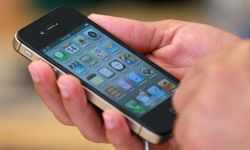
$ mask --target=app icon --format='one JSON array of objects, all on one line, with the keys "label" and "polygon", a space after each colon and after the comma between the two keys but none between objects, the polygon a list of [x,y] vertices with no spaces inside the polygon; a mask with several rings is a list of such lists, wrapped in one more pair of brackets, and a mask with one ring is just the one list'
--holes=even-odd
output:
[{"label": "app icon", "polygon": [[69,65],[69,68],[72,70],[74,70],[72,71],[79,74],[85,71],[86,69],[84,66],[77,61],[74,62]]},{"label": "app icon", "polygon": [[123,80],[119,80],[117,83],[119,87],[125,91],[127,91],[132,88],[132,85],[129,83]]},{"label": "app icon", "polygon": [[125,104],[126,108],[127,108],[131,111],[137,114],[139,114],[143,112],[144,110],[145,112],[144,106],[137,101],[135,100],[130,100],[129,102]]},{"label": "app icon", "polygon": [[109,86],[109,87],[105,89],[105,92],[111,96],[115,98],[119,97],[119,95],[120,97],[122,93],[116,88],[112,86]]},{"label": "app icon", "polygon": [[89,55],[85,55],[81,57],[80,60],[85,64],[89,66],[93,66],[98,62],[90,56]]},{"label": "app icon", "polygon": [[73,44],[71,43],[68,44],[63,47],[63,48],[65,51],[71,54],[73,54],[79,51],[79,48]]},{"label": "app icon", "polygon": [[98,71],[100,74],[106,78],[110,78],[114,76],[115,75],[114,72],[113,72],[109,69],[105,67],[104,67],[99,70]]},{"label": "app icon", "polygon": [[112,43],[105,43],[107,44],[103,44],[105,45],[103,46],[106,51],[110,53],[112,53],[116,52],[119,48],[116,44]]},{"label": "app icon", "polygon": [[104,82],[104,80],[100,77],[95,74],[92,74],[88,76],[87,79],[88,81],[89,79],[89,82],[95,86],[97,86]]},{"label": "app icon", "polygon": [[76,39],[75,37],[73,41],[79,44],[83,47],[85,47],[89,45],[91,43],[87,40],[85,40],[87,39],[82,36],[77,36]]},{"label": "app icon", "polygon": [[134,72],[129,72],[131,73],[127,73],[129,74],[127,75],[130,80],[136,84],[138,84],[144,80],[145,79],[141,76],[140,76]]},{"label": "app icon", "polygon": [[103,50],[99,48],[94,48],[96,49],[91,50],[91,54],[97,58],[97,59],[101,60],[107,57],[108,56],[106,52]]},{"label": "app icon", "polygon": [[140,91],[138,96],[136,98],[137,100],[147,106],[153,103],[154,101],[154,99],[150,98],[147,92],[145,91]]},{"label": "app icon", "polygon": [[159,83],[158,81],[158,85],[166,91],[168,91],[172,90],[176,88],[176,85],[173,83],[172,83],[166,79],[161,80]]},{"label": "app icon", "polygon": [[147,90],[148,93],[155,97],[160,98],[165,95],[165,92],[156,86],[153,86],[148,89]]},{"label": "app icon", "polygon": [[54,58],[55,56],[57,60],[58,59],[60,61],[64,61],[68,59],[69,57],[69,55],[65,52],[61,51],[57,51],[55,52],[54,53]]},{"label": "app icon", "polygon": [[136,62],[136,58],[130,54],[128,53],[126,53],[122,55],[121,54],[120,58],[122,61],[129,65],[131,65],[135,63]]},{"label": "app icon", "polygon": [[97,34],[96,31],[92,30],[94,29],[90,29],[86,31],[85,30],[84,34],[91,39],[96,40],[100,38],[100,35]]},{"label": "app icon", "polygon": [[125,66],[120,62],[116,60],[115,60],[111,62],[110,65],[111,67],[118,71],[123,71],[121,70],[125,69]]},{"label": "app icon", "polygon": [[141,70],[141,73],[142,71],[143,75],[148,76],[152,76],[154,73],[155,72],[151,69],[143,67]]}]

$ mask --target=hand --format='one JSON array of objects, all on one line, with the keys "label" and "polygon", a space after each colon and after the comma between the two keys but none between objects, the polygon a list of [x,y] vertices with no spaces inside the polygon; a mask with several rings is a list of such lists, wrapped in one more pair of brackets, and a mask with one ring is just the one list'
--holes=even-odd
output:
[{"label": "hand", "polygon": [[175,138],[181,149],[190,150],[248,150],[250,147],[250,121],[249,117],[250,111],[250,60],[249,58],[250,54],[250,42],[243,42],[232,48],[223,50],[212,54],[199,61],[184,78],[174,98],[174,104],[176,109],[179,113],[177,120],[175,131]]},{"label": "hand", "polygon": [[[180,79],[182,78],[188,68],[200,57],[211,51],[234,44],[240,41],[239,38],[231,34],[209,26],[200,24],[171,20],[155,22],[143,22],[126,19],[107,16],[95,15],[88,17],[104,28],[141,53],[143,53],[160,66]],[[70,75],[63,75],[57,80],[55,75],[50,67],[42,61],[37,61],[29,64],[29,70],[32,76],[37,93],[48,107],[54,114],[58,120],[67,125],[75,125],[87,139],[96,142],[109,142],[113,144],[115,148],[120,150],[125,149],[131,149],[132,144],[134,149],[143,149],[143,145],[140,139],[132,134],[125,119],[118,113],[112,110],[108,110],[103,113],[104,124],[102,118],[93,106],[87,101],[83,90],[79,81]],[[155,148],[169,147],[173,148],[174,146],[173,141],[171,140],[160,146],[152,146]]]}]

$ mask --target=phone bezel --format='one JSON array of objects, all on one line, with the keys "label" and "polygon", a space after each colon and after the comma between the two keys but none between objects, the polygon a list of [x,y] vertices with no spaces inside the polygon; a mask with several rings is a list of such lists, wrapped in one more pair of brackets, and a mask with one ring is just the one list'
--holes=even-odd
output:
[{"label": "phone bezel", "polygon": [[[64,6],[57,8],[41,18],[20,30],[17,35],[17,37],[21,42],[41,56],[59,68],[66,73],[74,74],[68,70],[55,61],[44,54],[41,50],[53,42],[61,38],[76,28],[87,22],[95,27],[103,33],[124,47],[129,51],[136,55],[140,58],[147,63],[151,65],[161,72],[165,74],[172,80],[178,84],[180,82],[176,78],[152,62],[146,58],[141,54],[135,51],[123,42],[92,21],[83,15],[79,12],[73,9],[68,7]],[[113,105],[121,111],[132,118],[139,123],[144,127],[155,133],[159,135],[165,136],[171,133],[175,118],[175,114],[169,111],[172,109],[171,98],[165,101],[149,112],[148,112],[139,118],[121,106],[112,101],[112,100],[79,78],[82,84],[104,99],[104,100]],[[40,33],[47,25],[52,22],[57,22],[60,24],[53,30],[46,31],[46,33],[42,35]],[[165,122],[161,121],[165,119]]]}]

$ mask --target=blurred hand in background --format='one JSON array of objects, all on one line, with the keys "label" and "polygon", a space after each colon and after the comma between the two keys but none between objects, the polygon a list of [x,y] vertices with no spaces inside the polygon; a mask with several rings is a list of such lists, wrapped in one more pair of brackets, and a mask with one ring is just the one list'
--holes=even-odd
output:
[{"label": "blurred hand in background", "polygon": [[230,48],[224,49],[209,55],[197,62],[188,74],[184,78],[175,95],[174,100],[175,108],[179,113],[175,128],[175,137],[178,144],[181,148],[189,150],[247,150],[250,146],[250,132],[249,134],[250,121],[249,117],[250,111],[250,102],[249,104],[250,96],[250,62],[249,58],[250,52],[250,41],[246,41],[238,44]]},{"label": "blurred hand in background", "polygon": [[[198,59],[210,52],[233,45],[241,41],[239,38],[231,34],[210,26],[206,25],[188,22],[184,22],[175,20],[169,20],[154,22],[145,22],[99,15],[92,15],[88,17],[139,52],[144,54],[155,63],[181,80],[188,70],[196,61]],[[139,138],[131,133],[128,125],[124,117],[115,111],[109,110],[103,112],[104,123],[102,118],[96,110],[87,100],[83,89],[79,81],[74,77],[70,75],[63,75],[57,80],[55,75],[51,68],[45,63],[41,61],[35,61],[28,66],[37,92],[44,102],[53,113],[59,121],[67,125],[72,125],[77,127],[86,138],[94,142],[107,142],[113,144],[114,147],[119,150],[128,149],[143,149],[143,144]],[[170,140],[162,145],[152,145],[152,149],[175,148],[175,144],[174,140]]]}]

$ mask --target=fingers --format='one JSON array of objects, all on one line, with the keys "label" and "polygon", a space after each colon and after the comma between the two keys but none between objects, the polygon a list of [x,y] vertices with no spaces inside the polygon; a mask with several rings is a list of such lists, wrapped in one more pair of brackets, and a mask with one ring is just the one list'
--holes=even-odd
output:
[{"label": "fingers", "polygon": [[82,86],[79,80],[78,80],[74,77],[70,75],[62,75],[58,80],[58,86],[60,90],[62,97],[62,99],[64,106],[68,113],[72,121],[79,129],[86,138],[94,142],[106,142],[105,129],[101,118],[99,114],[97,113],[95,108],[87,102],[86,96]]},{"label": "fingers", "polygon": [[106,132],[107,138],[112,145],[118,150],[129,150],[127,149],[134,150],[143,150],[144,147],[142,143],[139,138],[132,134],[130,130],[127,122],[124,117],[117,112],[113,110],[108,110],[103,113],[104,123],[105,121]]},{"label": "fingers", "polygon": [[113,17],[109,16],[92,14],[88,17],[92,20],[110,32],[129,45],[135,49],[143,53],[148,53],[156,49],[160,44],[161,40],[163,37],[163,33],[158,31],[156,27],[156,23],[142,22],[129,19]]},{"label": "fingers", "polygon": [[43,101],[52,112],[59,121],[66,125],[73,125],[71,120],[64,107],[62,103],[61,98],[56,82],[56,77],[53,71],[49,65],[42,61],[36,61],[31,63],[28,67],[30,73],[32,77],[33,83],[37,93],[41,97]]}]

